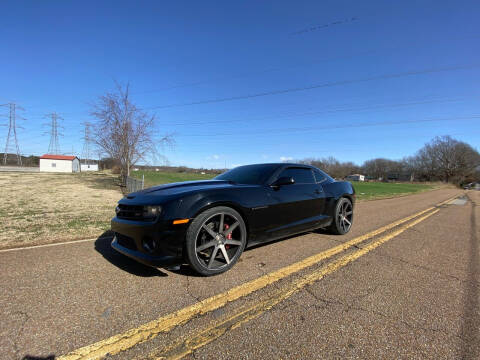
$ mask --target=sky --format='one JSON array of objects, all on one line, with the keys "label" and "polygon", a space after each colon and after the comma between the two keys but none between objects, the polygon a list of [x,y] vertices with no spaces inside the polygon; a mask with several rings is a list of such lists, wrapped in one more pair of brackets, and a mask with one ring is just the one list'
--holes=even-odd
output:
[{"label": "sky", "polygon": [[[59,141],[60,153],[82,156],[84,121],[95,121],[89,113],[98,96],[114,89],[115,83],[130,84],[133,103],[157,118],[152,134],[156,140],[171,133],[176,143],[158,148],[163,158],[148,157],[145,163],[214,168],[232,167],[243,164],[329,157],[360,164],[369,159],[379,157],[399,159],[413,154],[435,136],[450,135],[479,149],[480,140],[480,24],[478,17],[480,2],[470,1],[235,1],[1,1],[0,6],[0,104],[14,102],[25,110],[18,110],[17,133],[21,153],[40,155],[47,152],[50,140],[47,114],[55,112],[62,116]],[[8,127],[0,128],[0,153],[4,150]],[[0,124],[8,124],[8,106],[0,108]]]}]

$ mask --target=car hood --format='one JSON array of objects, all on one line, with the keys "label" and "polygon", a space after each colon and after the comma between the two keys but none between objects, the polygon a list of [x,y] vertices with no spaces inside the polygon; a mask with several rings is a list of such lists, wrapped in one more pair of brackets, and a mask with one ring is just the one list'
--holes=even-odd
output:
[{"label": "car hood", "polygon": [[231,188],[240,186],[224,180],[205,180],[203,181],[188,181],[155,186],[143,190],[128,194],[125,198],[130,199],[151,198],[152,196],[167,197],[169,198],[173,196],[200,191],[227,188]]}]

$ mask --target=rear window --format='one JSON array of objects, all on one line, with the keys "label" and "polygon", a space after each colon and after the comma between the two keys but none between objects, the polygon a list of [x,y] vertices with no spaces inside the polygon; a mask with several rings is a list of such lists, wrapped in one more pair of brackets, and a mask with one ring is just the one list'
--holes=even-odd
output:
[{"label": "rear window", "polygon": [[306,168],[288,168],[284,170],[283,170],[278,177],[292,177],[295,181],[296,184],[311,184],[315,183],[315,182],[312,171],[310,169]]}]

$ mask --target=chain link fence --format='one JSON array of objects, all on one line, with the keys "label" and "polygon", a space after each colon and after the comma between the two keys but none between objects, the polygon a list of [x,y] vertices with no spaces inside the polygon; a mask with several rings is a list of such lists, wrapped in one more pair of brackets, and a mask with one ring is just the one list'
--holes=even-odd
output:
[{"label": "chain link fence", "polygon": [[129,176],[123,175],[121,177],[121,183],[126,189],[127,193],[130,193],[138,191],[144,189],[144,177],[142,174],[142,179],[137,179]]}]

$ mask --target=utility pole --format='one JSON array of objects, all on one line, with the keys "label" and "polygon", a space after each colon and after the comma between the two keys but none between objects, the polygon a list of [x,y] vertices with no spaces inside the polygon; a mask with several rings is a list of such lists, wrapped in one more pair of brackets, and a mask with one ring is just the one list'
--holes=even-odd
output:
[{"label": "utility pole", "polygon": [[17,129],[16,121],[17,117],[16,114],[16,110],[19,109],[23,110],[24,109],[14,103],[9,103],[0,105],[1,106],[9,106],[9,128],[4,152],[3,163],[5,165],[7,164],[7,160],[9,148],[10,140],[12,137],[15,145],[15,150],[17,158],[17,164],[22,167],[22,160],[18,142],[16,129]]},{"label": "utility pole", "polygon": [[51,154],[59,154],[59,146],[58,137],[59,135],[63,135],[58,132],[58,127],[62,127],[59,124],[59,120],[63,120],[63,118],[58,115],[58,114],[54,112],[50,114],[48,114],[45,116],[51,118],[51,120],[50,124],[43,124],[45,125],[49,125],[51,129],[50,132],[50,141],[48,149],[48,153]]},{"label": "utility pole", "polygon": [[84,160],[84,164],[86,165],[90,165],[90,147],[89,145],[91,141],[90,135],[90,131],[91,123],[87,122],[84,123],[85,128],[84,133],[84,138],[83,136],[84,142],[82,154],[82,159]]}]

